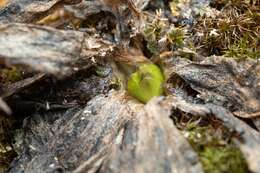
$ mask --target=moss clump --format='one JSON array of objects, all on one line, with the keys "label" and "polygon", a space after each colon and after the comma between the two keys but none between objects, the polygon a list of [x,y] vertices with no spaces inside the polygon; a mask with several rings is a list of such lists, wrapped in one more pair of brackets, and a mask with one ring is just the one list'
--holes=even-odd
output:
[{"label": "moss clump", "polygon": [[150,52],[153,56],[157,56],[161,53],[167,51],[171,51],[176,50],[183,47],[185,43],[185,37],[186,31],[184,27],[176,27],[172,24],[170,24],[168,20],[164,18],[162,14],[158,12],[152,22],[147,24],[143,32],[144,37],[147,43],[147,47]]},{"label": "moss clump", "polygon": [[225,52],[225,56],[230,57],[241,59],[251,58],[254,59],[258,59],[256,58],[260,57],[260,51],[250,47],[250,43],[249,43],[248,39],[242,39],[237,43],[235,43],[228,48]]},{"label": "moss clump", "polygon": [[144,37],[147,42],[147,47],[150,52],[154,55],[158,55],[160,51],[159,48],[158,41],[162,36],[162,32],[165,25],[164,21],[159,20],[155,19],[154,21],[146,26],[143,33],[144,35]]},{"label": "moss clump", "polygon": [[0,83],[3,84],[8,84],[18,81],[22,79],[22,73],[20,69],[16,67],[2,68],[0,66]]},{"label": "moss clump", "polygon": [[212,125],[202,126],[198,126],[192,123],[187,126],[187,132],[190,134],[187,136],[189,141],[193,147],[198,153],[205,172],[206,173],[244,173],[248,172],[247,165],[243,156],[239,149],[234,145],[231,139],[232,135],[226,128],[220,126],[216,130]]},{"label": "moss clump", "polygon": [[227,147],[217,147],[219,148],[213,147],[206,147],[199,153],[200,159],[203,165],[204,171],[207,173],[243,173],[248,172],[247,167],[240,151],[240,150],[235,147],[229,146],[225,146]]},{"label": "moss clump", "polygon": [[176,125],[182,132],[194,149],[197,152],[203,167],[205,173],[249,173],[249,171],[245,160],[241,152],[235,145],[232,139],[238,136],[234,132],[230,132],[225,126],[223,126],[222,122],[216,119],[198,119],[191,116],[182,115],[179,117],[173,117]]},{"label": "moss clump", "polygon": [[170,43],[171,47],[171,49],[183,47],[181,46],[184,46],[185,33],[183,28],[174,28],[176,27],[172,28],[168,34],[167,35],[168,42]]},{"label": "moss clump", "polygon": [[[259,22],[260,18],[256,3],[254,1],[240,0],[215,0],[211,2],[211,6],[219,10],[216,16],[213,15],[209,17],[203,16],[199,18],[196,24],[193,29],[194,37],[194,41],[196,45],[199,49],[203,49],[203,52],[206,52],[207,55],[214,55],[212,54],[221,55],[231,52],[227,54],[239,59],[242,54],[242,57],[255,58],[256,51],[259,50],[259,41],[260,29]],[[245,38],[249,44],[244,44]],[[241,42],[243,45],[247,47],[241,47]]]}]

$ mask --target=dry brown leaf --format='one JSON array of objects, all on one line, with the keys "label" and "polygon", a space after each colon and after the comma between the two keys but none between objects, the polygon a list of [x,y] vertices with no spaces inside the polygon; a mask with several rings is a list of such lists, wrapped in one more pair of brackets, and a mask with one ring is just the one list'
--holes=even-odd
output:
[{"label": "dry brown leaf", "polygon": [[88,36],[81,32],[75,31],[69,31],[53,29],[54,28],[27,24],[23,24],[13,23],[11,24],[4,24],[0,25],[0,62],[3,61],[7,64],[21,64],[29,66],[35,70],[56,75],[58,77],[68,76],[82,68],[90,67],[94,62],[95,64],[94,58],[106,55],[106,53],[110,51],[110,47],[113,46],[110,42],[104,42],[100,39],[92,36],[93,37]]},{"label": "dry brown leaf", "polygon": [[260,89],[259,85],[260,77],[260,66],[256,60],[246,60],[238,63],[234,60],[223,57],[216,57],[208,57],[203,61],[199,63],[192,62],[185,60],[176,58],[168,59],[167,61],[168,74],[176,74],[182,78],[195,90],[199,93],[198,97],[202,99],[208,103],[213,103],[225,106],[226,107],[233,111],[247,113],[242,116],[242,114],[235,114],[239,116],[246,118],[251,118],[255,117],[255,113],[260,111]]}]

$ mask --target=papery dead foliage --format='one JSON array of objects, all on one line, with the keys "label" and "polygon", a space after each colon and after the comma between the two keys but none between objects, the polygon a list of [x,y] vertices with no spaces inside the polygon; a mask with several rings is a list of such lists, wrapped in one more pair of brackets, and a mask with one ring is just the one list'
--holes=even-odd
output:
[{"label": "papery dead foliage", "polygon": [[234,60],[223,57],[216,57],[212,56],[214,57],[209,57],[203,61],[199,63],[189,61],[180,59],[172,61],[173,64],[167,64],[170,66],[167,73],[171,74],[176,74],[182,78],[195,90],[201,94],[197,95],[206,102],[210,102],[224,106],[237,113],[236,115],[244,117],[250,118],[250,116],[246,117],[251,113],[260,112],[260,102],[259,83],[260,75],[259,63],[255,60],[246,60],[243,62],[239,62],[239,63]]},{"label": "papery dead foliage", "polygon": [[6,24],[0,25],[0,45],[0,55],[6,64],[21,64],[29,66],[37,71],[54,74],[60,77],[68,75],[83,68],[87,68],[93,64],[92,58],[98,57],[107,52],[110,51],[110,46],[109,42],[103,42],[100,39],[83,34],[85,33],[74,31],[64,31],[58,30],[48,27],[32,25],[19,24],[12,23],[14,24]]},{"label": "papery dead foliage", "polygon": [[[140,170],[144,172],[159,172],[169,170],[177,170],[181,172],[203,172],[196,154],[170,121],[170,107],[166,106],[164,110],[158,101],[152,102],[144,107],[139,103],[128,101],[125,93],[111,92],[107,97],[101,95],[91,100],[83,110],[77,111],[69,111],[65,114],[59,116],[57,120],[52,122],[47,120],[42,119],[42,115],[36,115],[27,121],[26,125],[29,129],[24,131],[24,142],[29,141],[33,141],[25,145],[19,146],[22,154],[10,172],[21,172],[19,171],[33,172],[41,170],[55,171],[60,170],[66,171],[85,172],[92,171],[107,172],[108,169],[111,172],[124,172],[128,171],[133,172]],[[29,163],[26,158],[31,157]],[[27,146],[33,146],[33,150]],[[133,163],[129,168],[129,162]],[[50,134],[50,129],[54,130]],[[161,113],[165,116],[160,117]]]}]

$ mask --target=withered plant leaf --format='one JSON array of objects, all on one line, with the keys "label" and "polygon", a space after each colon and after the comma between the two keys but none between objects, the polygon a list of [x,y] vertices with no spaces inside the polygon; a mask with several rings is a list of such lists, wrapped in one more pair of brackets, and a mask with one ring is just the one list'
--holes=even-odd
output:
[{"label": "withered plant leaf", "polygon": [[[87,104],[85,108],[81,110],[77,109],[67,111],[66,113],[58,114],[59,118],[54,121],[52,116],[44,115],[35,115],[26,121],[25,124],[23,140],[24,144],[17,148],[21,153],[16,163],[9,172],[26,172],[30,173],[37,172],[53,172],[60,171],[71,172],[74,170],[87,160],[92,163],[88,169],[94,169],[96,163],[99,165],[103,162],[100,162],[109,151],[118,133],[123,127],[125,123],[131,119],[131,111],[128,107],[124,94],[120,94],[113,92],[108,95],[109,96],[101,95],[94,98]],[[95,159],[95,163],[90,161]]]},{"label": "withered plant leaf", "polygon": [[[103,11],[110,11],[111,13],[111,9],[110,9],[106,6],[100,1],[83,1],[78,4],[74,5],[69,5],[65,6],[65,9],[73,14],[75,17],[83,19],[87,19],[85,18],[91,15],[96,14],[97,14]],[[141,10],[145,8],[148,4],[150,0],[133,0],[134,3],[139,10]]]},{"label": "withered plant leaf", "polygon": [[37,19],[38,16],[36,15],[39,15],[47,11],[53,7],[56,4],[63,0],[36,0],[38,1],[30,0],[9,0],[7,4],[2,8],[0,10],[0,23],[15,22],[24,23],[28,23],[33,21]]},{"label": "withered plant leaf", "polygon": [[65,6],[65,8],[68,12],[72,13],[75,17],[83,19],[87,19],[85,18],[91,15],[100,13],[102,11],[108,11],[108,8],[104,8],[106,7],[100,2],[102,1],[83,1],[75,5],[71,5]]},{"label": "withered plant leaf", "polygon": [[172,66],[168,68],[171,69],[167,72],[170,74],[176,74],[182,78],[195,90],[200,93],[199,97],[203,99],[205,102],[210,103],[212,102],[218,104],[228,107],[232,111],[237,111],[236,115],[246,118],[250,118],[251,113],[259,112],[260,108],[260,89],[259,85],[260,79],[260,67],[259,63],[255,60],[248,60],[237,62],[235,60],[222,57],[217,57],[213,56],[207,58],[203,61],[199,63],[191,62],[186,61],[181,59],[172,61]]},{"label": "withered plant leaf", "polygon": [[59,30],[48,27],[26,24],[11,23],[13,24],[6,24],[0,25],[0,55],[1,59],[10,64],[20,64],[27,65],[37,71],[54,74],[59,77],[65,76],[84,67],[85,68],[91,66],[93,63],[93,58],[109,51],[110,44],[97,38],[88,36],[81,32],[73,31],[67,31]]},{"label": "withered plant leaf", "polygon": [[165,103],[159,98],[150,101],[148,104],[143,107],[135,108],[134,119],[133,121],[127,123],[127,124],[123,132],[122,130],[123,135],[120,142],[116,143],[113,148],[112,153],[108,158],[108,159],[103,165],[101,172],[122,172],[141,172],[145,173],[154,172],[158,173],[161,172],[174,172],[191,173],[193,172],[202,173],[203,171],[197,155],[187,141],[177,129],[170,118],[171,110],[171,105]]},{"label": "withered plant leaf", "polygon": [[17,93],[22,90],[28,87],[38,81],[42,80],[46,75],[44,74],[37,74],[33,76],[19,81],[11,84],[9,86],[5,86],[0,93],[0,97],[3,97],[1,98],[6,99],[16,93]]},{"label": "withered plant leaf", "polygon": [[170,104],[163,105],[160,99],[152,101],[146,106],[131,100],[126,96],[124,92],[117,92],[113,91],[106,95],[101,95],[97,96],[90,101],[83,110],[71,110],[59,115],[55,121],[51,121],[52,116],[44,115],[35,115],[25,121],[23,144],[16,149],[21,152],[19,157],[9,172],[43,172],[47,171],[52,172],[59,170],[78,173],[83,172],[114,172],[138,172],[142,169],[142,172],[159,172],[171,170],[178,170],[178,172],[203,172],[198,157],[186,140],[177,129],[172,122],[170,118],[171,108]]}]

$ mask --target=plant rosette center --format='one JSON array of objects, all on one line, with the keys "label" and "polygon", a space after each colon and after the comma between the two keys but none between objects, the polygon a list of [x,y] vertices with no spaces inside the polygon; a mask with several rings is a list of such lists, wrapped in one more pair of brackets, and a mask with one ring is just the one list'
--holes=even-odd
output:
[{"label": "plant rosette center", "polygon": [[129,94],[134,97],[140,101],[144,103],[148,102],[151,98],[155,96],[159,96],[163,94],[163,87],[162,87],[164,80],[164,76],[161,70],[157,65],[153,64],[144,64],[140,65],[137,71],[131,74],[127,84],[127,89]]}]

